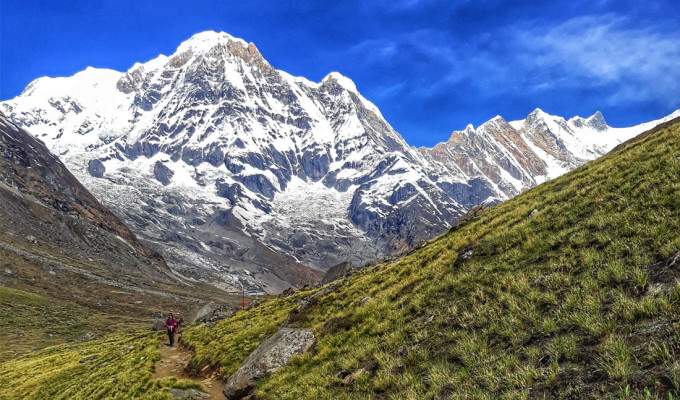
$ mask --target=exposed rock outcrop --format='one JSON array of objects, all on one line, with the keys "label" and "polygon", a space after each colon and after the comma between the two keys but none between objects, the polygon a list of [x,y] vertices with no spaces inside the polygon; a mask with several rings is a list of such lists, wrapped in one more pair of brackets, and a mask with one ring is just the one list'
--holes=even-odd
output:
[{"label": "exposed rock outcrop", "polygon": [[249,395],[252,391],[257,379],[275,371],[289,362],[293,356],[304,353],[310,349],[316,341],[313,331],[307,329],[281,328],[277,333],[261,342],[257,349],[250,354],[239,368],[227,381],[223,390],[224,394],[228,400],[240,399]]},{"label": "exposed rock outcrop", "polygon": [[212,397],[208,394],[200,391],[196,389],[191,388],[187,389],[174,388],[170,390],[171,399],[182,400],[192,400],[209,399]]},{"label": "exposed rock outcrop", "polygon": [[491,207],[492,206],[488,204],[484,203],[471,208],[468,212],[458,219],[458,220],[450,230],[454,231],[467,224],[479,218],[488,212]]},{"label": "exposed rock outcrop", "polygon": [[94,177],[98,178],[102,178],[106,170],[104,165],[101,161],[97,159],[93,159],[88,162],[88,172]]},{"label": "exposed rock outcrop", "polygon": [[223,305],[218,304],[214,302],[209,302],[211,303],[206,304],[199,310],[196,313],[191,320],[191,323],[215,323],[215,322],[229,317],[234,314],[234,310],[227,307]]},{"label": "exposed rock outcrop", "polygon": [[323,285],[345,277],[352,274],[356,270],[349,261],[347,261],[338,264],[330,268],[326,273],[321,283]]},{"label": "exposed rock outcrop", "polygon": [[155,178],[165,186],[169,185],[172,178],[174,174],[172,170],[163,163],[158,160],[154,165],[154,174]]},{"label": "exposed rock outcrop", "polygon": [[165,328],[165,321],[162,319],[156,319],[156,320],[151,328],[152,331],[163,331]]}]

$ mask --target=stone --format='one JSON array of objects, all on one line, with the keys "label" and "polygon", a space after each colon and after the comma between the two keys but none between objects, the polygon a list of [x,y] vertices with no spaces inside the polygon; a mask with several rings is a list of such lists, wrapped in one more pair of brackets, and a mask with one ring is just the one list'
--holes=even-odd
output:
[{"label": "stone", "polygon": [[188,389],[184,389],[174,388],[170,390],[170,394],[173,399],[184,400],[210,399],[212,397],[208,394],[192,388]]},{"label": "stone", "polygon": [[341,383],[346,386],[350,385],[360,376],[367,372],[364,368],[362,368],[348,375],[343,379]]},{"label": "stone", "polygon": [[201,309],[197,311],[196,315],[192,318],[191,322],[193,323],[201,321],[201,322],[205,322],[204,320],[218,308],[217,304],[213,302],[208,302],[210,303],[205,304]]},{"label": "stone", "polygon": [[218,304],[214,302],[209,302],[202,307],[191,320],[191,323],[213,323],[220,320],[227,318],[233,315],[233,310],[231,310],[222,305]]},{"label": "stone", "polygon": [[94,340],[96,336],[94,332],[90,331],[88,331],[79,337],[76,341],[79,342],[85,342],[89,341]]},{"label": "stone", "polygon": [[298,301],[298,305],[296,309],[298,312],[302,312],[306,310],[312,303],[309,298],[303,298]]},{"label": "stone", "polygon": [[79,360],[79,364],[80,362],[82,364],[87,363],[97,358],[99,356],[95,354],[86,357]]},{"label": "stone", "polygon": [[314,333],[308,329],[281,328],[277,333],[261,342],[259,346],[250,354],[235,373],[229,377],[225,385],[223,392],[227,399],[242,399],[251,394],[257,379],[275,371],[289,362],[294,355],[303,354],[311,348],[315,341]]},{"label": "stone", "polygon": [[153,325],[151,329],[153,331],[163,331],[165,328],[165,323],[163,319],[157,319]]},{"label": "stone", "polygon": [[529,218],[531,219],[535,218],[538,214],[539,213],[537,209],[535,209],[529,214]]},{"label": "stone", "polygon": [[359,306],[363,306],[364,305],[369,301],[371,300],[371,297],[369,296],[367,296],[363,298],[360,301]]},{"label": "stone", "polygon": [[326,273],[321,283],[323,285],[345,277],[352,274],[355,270],[352,266],[351,262],[347,261],[338,264],[330,268]]}]

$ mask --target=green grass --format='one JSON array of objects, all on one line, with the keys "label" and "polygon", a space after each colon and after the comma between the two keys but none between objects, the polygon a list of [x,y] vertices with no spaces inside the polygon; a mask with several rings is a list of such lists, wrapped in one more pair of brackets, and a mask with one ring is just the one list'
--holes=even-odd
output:
[{"label": "green grass", "polygon": [[274,334],[286,318],[289,312],[297,306],[296,300],[312,293],[308,291],[299,293],[291,298],[277,298],[263,303],[246,312],[239,312],[225,324],[221,324],[219,329],[212,329],[202,325],[188,329],[183,334],[182,339],[184,343],[194,350],[195,354],[190,363],[190,368],[197,372],[202,370],[207,364],[211,370],[219,370],[220,374],[227,376],[234,372],[245,358],[256,348],[260,341]]},{"label": "green grass", "polygon": [[[258,383],[257,393],[261,398],[295,399],[562,398],[634,398],[679,396],[680,363],[676,361],[680,338],[680,266],[668,266],[668,262],[680,249],[680,127],[675,124],[497,206],[481,218],[431,242],[426,247],[393,264],[358,273],[305,311],[298,325],[312,328],[319,339],[314,349]],[[241,313],[211,329],[196,326],[185,333],[185,341],[196,348],[195,365],[222,366],[226,378],[262,339],[273,332],[303,294],[293,299],[277,299]],[[342,377],[363,367],[365,371],[350,385],[342,385]],[[358,303],[365,296],[373,297],[362,307]],[[459,259],[458,254],[471,253],[471,258]],[[539,210],[536,217],[528,218],[533,209]]]},{"label": "green grass", "polygon": [[69,342],[76,342],[88,340],[103,336],[113,331],[122,332],[138,331],[149,327],[148,318],[133,318],[122,316],[102,313],[67,301],[62,301],[23,291],[0,286],[0,333],[0,360],[7,360],[36,349]]},{"label": "green grass", "polygon": [[[131,399],[170,399],[170,389],[174,387],[185,388],[199,386],[189,381],[181,381],[171,378],[156,381],[152,380],[153,365],[160,357],[158,350],[158,335],[146,334],[141,335],[121,334],[104,339],[79,344],[55,346],[28,354],[0,364],[0,399]],[[80,361],[93,356],[94,358],[85,362]]]}]

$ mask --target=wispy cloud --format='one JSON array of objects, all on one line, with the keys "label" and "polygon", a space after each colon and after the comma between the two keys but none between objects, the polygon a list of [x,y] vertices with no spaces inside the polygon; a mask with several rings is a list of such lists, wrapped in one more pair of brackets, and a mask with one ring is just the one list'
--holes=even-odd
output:
[{"label": "wispy cloud", "polygon": [[518,50],[518,68],[530,71],[552,71],[558,79],[553,82],[536,82],[536,89],[565,86],[573,87],[581,85],[617,87],[613,94],[609,96],[608,101],[655,100],[677,101],[677,94],[680,87],[680,41],[676,31],[671,36],[646,29],[633,28],[634,22],[614,15],[575,17],[561,24],[547,28],[537,25],[527,29],[516,29],[512,43]]},{"label": "wispy cloud", "polygon": [[390,39],[366,40],[348,50],[350,56],[359,58],[368,65],[398,76],[401,65],[407,65],[412,76],[408,77],[409,84],[405,84],[393,75],[375,93],[380,96],[396,96],[402,91],[425,99],[462,85],[489,97],[506,94],[535,93],[602,89],[603,97],[601,101],[609,103],[639,101],[677,102],[680,85],[680,45],[677,31],[672,34],[637,28],[625,18],[610,14],[597,16],[580,16],[555,24],[548,24],[544,21],[527,21],[502,27],[493,32],[462,40],[455,30],[421,30],[402,33]]},{"label": "wispy cloud", "polygon": [[[410,32],[404,32],[389,39],[364,40],[348,50],[347,56],[361,60],[363,64],[390,78],[382,79],[385,84],[374,91],[377,96],[392,96],[406,91],[413,95],[421,97],[427,97],[438,91],[446,89],[444,83],[451,80],[457,71],[462,71],[462,65],[456,65],[465,61],[465,54],[458,51],[464,45],[460,43],[453,43],[451,38],[447,32],[429,29]],[[403,80],[399,79],[403,73]]]}]

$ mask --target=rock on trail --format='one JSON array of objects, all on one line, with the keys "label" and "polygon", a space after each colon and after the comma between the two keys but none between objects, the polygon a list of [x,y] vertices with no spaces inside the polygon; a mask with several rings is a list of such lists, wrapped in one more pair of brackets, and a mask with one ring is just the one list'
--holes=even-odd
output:
[{"label": "rock on trail", "polygon": [[289,362],[294,355],[303,354],[311,348],[315,341],[314,333],[308,329],[281,328],[277,333],[261,342],[257,349],[250,354],[239,368],[227,381],[223,390],[224,395],[230,400],[241,399],[249,395],[252,391],[258,378],[275,371]]}]

